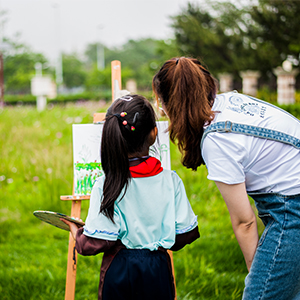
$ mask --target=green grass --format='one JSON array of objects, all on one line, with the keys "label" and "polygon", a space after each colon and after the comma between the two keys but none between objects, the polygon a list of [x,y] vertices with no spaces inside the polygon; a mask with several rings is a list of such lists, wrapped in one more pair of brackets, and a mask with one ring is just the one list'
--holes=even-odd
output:
[{"label": "green grass", "polygon": [[[34,107],[7,107],[0,114],[0,254],[0,298],[4,300],[54,299],[64,299],[68,241],[68,233],[38,220],[32,213],[36,210],[50,210],[70,214],[71,202],[60,200],[60,195],[72,194],[72,123],[91,123],[94,112],[99,111],[96,103],[87,103],[84,107],[73,104],[65,106],[55,106],[43,112],[37,112]],[[174,254],[175,271],[178,300],[205,299],[241,299],[245,277],[247,272],[243,257],[233,233],[226,206],[213,182],[206,180],[206,168],[201,166],[196,173],[182,167],[178,151],[173,145],[171,151],[172,167],[184,181],[187,193],[198,219],[201,236],[197,241]],[[101,255],[93,257],[78,257],[78,262],[75,299],[97,299],[97,293]],[[88,201],[82,201],[82,219],[87,216]]]}]

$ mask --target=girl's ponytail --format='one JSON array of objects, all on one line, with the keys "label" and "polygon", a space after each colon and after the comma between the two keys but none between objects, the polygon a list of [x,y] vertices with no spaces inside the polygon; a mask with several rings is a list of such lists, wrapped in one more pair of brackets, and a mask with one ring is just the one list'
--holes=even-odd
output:
[{"label": "girl's ponytail", "polygon": [[120,200],[123,198],[127,188],[130,176],[128,156],[128,149],[126,141],[122,134],[118,118],[113,115],[106,117],[104,128],[103,129],[101,147],[101,157],[102,167],[105,174],[105,179],[103,189],[103,197],[100,209],[100,211],[114,222],[113,218],[114,210],[114,203],[121,193],[125,185],[124,192]]},{"label": "girl's ponytail", "polygon": [[149,152],[149,146],[153,143],[150,133],[156,126],[156,122],[155,113],[150,103],[142,96],[136,95],[126,96],[119,99],[115,100],[107,112],[102,132],[101,151],[101,158],[102,166],[105,176],[103,188],[103,193],[100,211],[114,222],[113,218],[115,202],[118,198],[120,202],[125,195],[131,176],[129,168],[129,157],[140,157]]}]

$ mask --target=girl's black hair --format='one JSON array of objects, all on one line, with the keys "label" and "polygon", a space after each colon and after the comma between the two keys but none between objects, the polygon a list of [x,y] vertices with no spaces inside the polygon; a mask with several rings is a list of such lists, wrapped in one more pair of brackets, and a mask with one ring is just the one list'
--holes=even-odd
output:
[{"label": "girl's black hair", "polygon": [[151,143],[150,133],[156,126],[156,118],[155,113],[149,101],[141,95],[132,95],[122,97],[114,101],[107,112],[103,128],[101,144],[101,157],[102,167],[105,174],[102,201],[100,211],[114,222],[113,218],[114,212],[114,204],[125,186],[124,191],[119,201],[121,201],[126,192],[131,175],[129,169],[129,161],[128,156],[139,157],[148,150]]}]

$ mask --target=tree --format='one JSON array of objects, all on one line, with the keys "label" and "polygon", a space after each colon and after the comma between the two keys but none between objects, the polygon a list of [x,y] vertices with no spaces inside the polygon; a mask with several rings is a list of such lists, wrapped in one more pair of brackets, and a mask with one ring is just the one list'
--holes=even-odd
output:
[{"label": "tree", "polygon": [[284,60],[288,59],[292,61],[295,65],[299,65],[300,45],[300,21],[299,17],[300,11],[300,2],[289,0],[260,0],[257,5],[249,5],[237,8],[234,4],[227,2],[222,3],[212,2],[205,3],[205,7],[190,4],[183,10],[181,14],[172,18],[176,45],[182,55],[196,57],[203,61],[215,75],[220,72],[229,72],[237,75],[239,71],[249,69],[256,70],[260,70],[264,78],[272,78],[272,69],[280,65]]},{"label": "tree", "polygon": [[19,93],[26,94],[30,93],[31,80],[35,73],[35,64],[38,62],[44,64],[48,63],[46,59],[42,54],[32,52],[28,46],[11,41],[12,40],[5,39],[5,42],[10,45],[10,49],[3,52],[4,77],[5,91],[8,93],[18,94]]},{"label": "tree", "polygon": [[[108,89],[111,89],[111,69],[110,65],[107,65],[105,69],[101,70],[98,70],[97,66],[95,64],[92,70],[88,71],[86,79],[85,84],[86,89],[90,91],[96,91]],[[129,69],[125,67],[124,69],[122,66],[122,80],[123,84],[130,78],[132,78],[132,71]],[[124,85],[123,88],[124,90]]]},{"label": "tree", "polygon": [[178,16],[172,17],[176,43],[181,55],[196,57],[203,61],[213,73],[226,72],[237,73],[253,62],[251,54],[252,49],[245,47],[247,30],[247,18],[244,18],[244,10],[238,8],[231,3],[213,3],[209,6],[201,9],[198,5],[191,4],[189,3],[186,9]]},{"label": "tree", "polygon": [[126,43],[120,48],[114,50],[107,54],[107,58],[110,60],[116,59],[121,61],[122,65],[122,70],[124,66],[125,67],[132,70],[132,77],[137,81],[138,87],[151,89],[151,84],[153,73],[153,64],[159,57],[156,53],[157,44],[156,40],[149,38],[145,38],[147,39],[130,40]]},{"label": "tree", "polygon": [[270,69],[282,64],[283,60],[290,59],[294,64],[299,65],[300,45],[300,17],[300,1],[278,0],[268,0],[270,1],[260,0],[257,6],[252,7],[249,13],[254,23],[252,25],[249,30],[249,35],[259,51],[263,60],[268,62]]},{"label": "tree", "polygon": [[84,85],[86,78],[86,72],[84,69],[84,63],[81,61],[76,53],[72,53],[74,54],[63,54],[63,80],[66,87],[70,88],[75,87],[79,87]]},{"label": "tree", "polygon": [[182,55],[182,52],[177,46],[175,39],[169,39],[165,40],[158,40],[157,43],[156,53],[159,57],[159,59],[157,62],[157,66],[161,66],[163,62],[164,62],[169,59],[174,57],[178,57]]},{"label": "tree", "polygon": [[[105,48],[105,62],[106,66],[110,68],[110,61],[117,60],[121,61],[122,67],[122,79],[125,79],[125,77],[130,78],[129,75],[136,80],[139,88],[146,88],[151,89],[151,82],[154,71],[157,66],[157,61],[161,57],[157,54],[156,50],[158,46],[158,42],[153,39],[148,38],[146,39],[134,40],[130,40],[126,43],[120,47],[111,49]],[[97,44],[90,44],[86,49],[85,54],[87,58],[88,66],[95,65],[97,64],[96,50]]]},{"label": "tree", "polygon": [[98,53],[99,46],[103,47],[104,52],[105,66],[106,66],[111,63],[107,60],[106,56],[111,50],[106,47],[105,46],[105,45],[98,43],[90,43],[92,44],[88,44],[85,50],[86,66],[89,69],[91,69],[95,66],[93,65],[97,65],[97,60],[98,56],[97,51]]},{"label": "tree", "polygon": [[93,91],[97,91],[102,88],[102,89],[106,89],[110,88],[111,84],[111,72],[110,67],[107,67],[103,70],[98,70],[96,65],[94,65],[93,69],[88,72],[85,83],[85,86],[88,90]]}]

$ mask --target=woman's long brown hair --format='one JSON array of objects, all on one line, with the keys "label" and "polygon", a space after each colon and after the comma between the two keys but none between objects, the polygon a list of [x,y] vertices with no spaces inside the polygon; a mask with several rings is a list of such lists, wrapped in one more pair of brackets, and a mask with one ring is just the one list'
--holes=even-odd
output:
[{"label": "woman's long brown hair", "polygon": [[182,164],[188,168],[195,170],[204,162],[201,154],[200,143],[203,133],[203,126],[210,124],[214,117],[214,114],[211,108],[213,104],[217,88],[215,79],[211,75],[201,64],[198,60],[191,58],[180,57],[182,58],[173,58],[164,63],[158,73],[154,76],[152,85],[157,101],[160,99],[164,105],[170,121],[169,131],[171,141],[178,144],[178,148],[182,154]]}]

